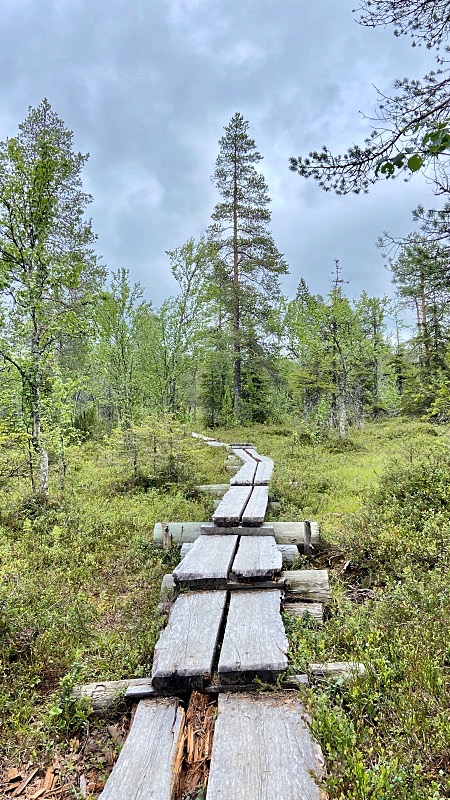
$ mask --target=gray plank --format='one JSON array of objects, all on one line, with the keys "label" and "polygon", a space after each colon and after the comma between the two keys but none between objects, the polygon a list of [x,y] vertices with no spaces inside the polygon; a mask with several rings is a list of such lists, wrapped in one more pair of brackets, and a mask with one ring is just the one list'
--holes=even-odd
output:
[{"label": "gray plank", "polygon": [[249,500],[242,515],[242,525],[255,526],[262,524],[267,509],[268,499],[268,486],[257,486],[259,487],[254,487]]},{"label": "gray plank", "polygon": [[211,763],[206,800],[310,800],[320,800],[322,795],[313,778],[313,774],[321,776],[323,769],[323,758],[319,747],[312,740],[304,720],[306,710],[292,697],[279,693],[259,695],[246,695],[238,693],[220,695],[218,703],[218,717],[216,721]]},{"label": "gray plank", "polygon": [[279,590],[265,591],[241,591],[231,594],[228,616],[218,666],[219,679],[223,684],[232,683],[249,683],[257,676],[264,681],[272,681],[282,672],[286,670],[288,664],[287,657],[288,643],[280,614],[281,594]]},{"label": "gray plank", "polygon": [[143,700],[139,703],[131,729],[117,762],[100,796],[101,800],[123,800],[128,797],[137,800],[171,800],[171,793],[173,777],[173,769],[184,712],[178,707],[178,701],[172,698],[158,698],[149,700]]},{"label": "gray plank", "polygon": [[230,483],[231,486],[240,485],[244,485],[249,486],[253,485],[254,480],[257,468],[257,462],[253,460],[248,462],[247,462],[237,471],[235,475],[231,478]]},{"label": "gray plank", "polygon": [[200,536],[178,566],[173,571],[174,582],[178,585],[197,587],[225,588],[231,565],[237,548],[238,535],[216,537],[208,536]]},{"label": "gray plank", "polygon": [[254,481],[254,485],[264,485],[268,484],[272,475],[274,467],[274,462],[269,458],[258,453],[255,448],[247,448],[247,454],[254,458],[257,462],[257,469]]},{"label": "gray plank", "polygon": [[274,467],[274,463],[271,459],[264,457],[258,456],[258,460],[259,459],[256,473],[254,481],[254,485],[264,485],[269,483],[273,472]]},{"label": "gray plank", "polygon": [[212,517],[214,523],[219,526],[233,526],[239,523],[245,506],[251,493],[251,487],[243,486],[232,487],[224,496]]},{"label": "gray plank", "polygon": [[282,556],[278,549],[274,538],[266,536],[255,536],[251,537],[241,537],[238,549],[234,559],[231,571],[231,577],[237,580],[260,579],[271,580],[281,572],[282,562]]},{"label": "gray plank", "polygon": [[161,634],[155,648],[152,676],[152,683],[156,690],[178,690],[200,688],[210,680],[213,660],[226,600],[226,591],[211,591],[185,594],[178,597],[171,611],[168,624]]},{"label": "gray plank", "polygon": [[253,485],[254,478],[256,473],[257,463],[253,457],[245,450],[241,448],[233,448],[233,453],[243,462],[243,466],[239,470],[235,476],[230,481],[230,485]]},{"label": "gray plank", "polygon": [[[206,530],[202,530],[202,535],[227,535],[234,534],[255,536],[255,528],[217,528],[212,525],[206,526]],[[277,548],[281,554],[282,558],[282,566],[289,567],[299,558],[299,551],[297,545],[284,545],[276,544]],[[272,526],[260,526],[257,531],[258,537],[262,534],[265,536],[273,536],[274,532]],[[193,546],[193,543],[184,543],[181,547],[180,554],[182,560]]]}]

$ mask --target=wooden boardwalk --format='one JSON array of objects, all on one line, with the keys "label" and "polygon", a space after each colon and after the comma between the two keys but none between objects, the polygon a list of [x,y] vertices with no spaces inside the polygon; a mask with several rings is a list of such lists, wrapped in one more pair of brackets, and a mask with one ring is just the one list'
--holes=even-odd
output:
[{"label": "wooden boardwalk", "polygon": [[[242,463],[212,517],[212,523],[167,523],[155,525],[154,542],[174,541],[183,545],[180,564],[165,581],[169,591],[181,591],[171,608],[168,623],[156,644],[151,679],[130,688],[129,698],[148,697],[140,702],[129,737],[101,796],[102,800],[144,800],[180,800],[175,790],[183,764],[186,741],[192,742],[194,733],[185,731],[184,713],[177,697],[183,700],[194,690],[219,695],[206,800],[318,800],[322,796],[313,776],[320,777],[322,766],[320,751],[312,741],[304,721],[306,712],[291,693],[247,693],[254,685],[275,682],[288,670],[288,644],[281,613],[285,596],[289,601],[289,612],[295,615],[306,613],[319,622],[322,618],[322,603],[331,596],[326,570],[281,571],[294,563],[306,541],[305,551],[317,544],[318,532],[312,523],[264,523],[268,500],[268,486],[274,462],[258,453],[252,445],[243,443],[231,446],[232,458]],[[223,446],[217,441],[203,437],[209,446]]]}]

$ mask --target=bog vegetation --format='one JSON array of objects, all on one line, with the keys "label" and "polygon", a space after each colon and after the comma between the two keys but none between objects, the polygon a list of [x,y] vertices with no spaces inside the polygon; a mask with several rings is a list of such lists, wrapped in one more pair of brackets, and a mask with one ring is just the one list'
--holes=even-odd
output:
[{"label": "bog vegetation", "polygon": [[[410,239],[392,265],[397,298],[348,297],[339,261],[326,295],[313,295],[302,278],[295,297],[283,297],[279,278],[289,269],[271,236],[268,187],[257,165],[261,159],[242,114],[235,114],[223,132],[214,174],[219,199],[203,236],[167,252],[167,261],[180,289],[156,309],[121,266],[108,275],[94,252],[95,237],[84,215],[91,199],[82,189],[82,170],[86,157],[73,151],[73,137],[46,100],[30,111],[16,136],[0,144],[0,405],[0,629],[2,744],[5,765],[50,763],[59,754],[59,768],[69,787],[81,761],[94,774],[93,797],[111,765],[108,721],[94,721],[88,706],[74,701],[69,692],[74,683],[148,675],[162,619],[158,609],[160,577],[178,560],[178,550],[163,552],[151,546],[154,522],[207,520],[211,515],[210,501],[195,487],[228,479],[218,452],[192,440],[193,428],[213,429],[223,440],[245,437],[276,461],[272,493],[280,520],[315,517],[323,527],[323,546],[314,561],[334,574],[333,598],[322,629],[305,620],[289,623],[292,669],[302,671],[311,660],[360,660],[368,667],[365,676],[352,683],[304,692],[314,731],[325,750],[329,798],[434,799],[449,796],[450,732],[448,708],[450,595],[448,590],[450,503],[448,422],[450,411],[450,367],[448,355],[448,290],[443,252],[420,236]],[[401,320],[404,308],[413,309],[416,323],[410,331]]]}]

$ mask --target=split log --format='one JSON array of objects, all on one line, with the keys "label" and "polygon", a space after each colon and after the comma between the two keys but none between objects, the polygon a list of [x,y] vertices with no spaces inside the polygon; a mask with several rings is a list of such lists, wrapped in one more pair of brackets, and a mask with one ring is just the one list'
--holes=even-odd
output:
[{"label": "split log", "polygon": [[331,591],[329,583],[327,570],[297,570],[295,571],[284,571],[281,576],[285,583],[286,596],[291,599],[305,600],[315,602],[325,602],[331,599]]},{"label": "split log", "polygon": [[323,607],[322,603],[306,602],[285,602],[283,610],[296,618],[300,618],[306,615],[310,617],[320,624],[323,624]]},{"label": "split log", "polygon": [[243,486],[236,486],[230,488],[228,492],[225,494],[213,515],[213,521],[216,525],[226,527],[238,525],[241,519],[242,514],[251,494],[251,487]]},{"label": "split log", "polygon": [[[227,526],[225,531],[222,526],[204,522],[169,522],[169,528],[173,544],[180,545],[186,542],[193,543],[201,534],[208,533],[215,534],[219,533],[247,535],[254,535],[255,529],[247,528],[246,530],[238,525],[234,526]],[[292,544],[297,546],[302,553],[304,548],[304,522],[271,522],[258,526],[258,535],[274,535],[277,544]],[[153,537],[153,544],[158,547],[162,547],[162,536],[161,525],[158,521],[154,526]],[[311,542],[316,550],[319,543],[319,531],[317,522],[311,522]]]},{"label": "split log", "polygon": [[[77,700],[88,700],[95,714],[102,714],[108,709],[117,704],[124,696],[127,690],[131,687],[137,688],[138,687],[146,688],[148,693],[148,679],[129,679],[99,682],[89,684],[74,686],[71,692],[71,696]],[[150,694],[155,694],[153,690]]]},{"label": "split log", "polygon": [[364,675],[366,671],[365,665],[360,662],[327,662],[323,663],[310,663],[308,669],[311,680],[318,682],[329,682],[334,683],[340,681],[344,681],[353,680]]},{"label": "split log", "polygon": [[208,484],[206,485],[199,485],[195,487],[197,491],[206,494],[210,494],[214,495],[218,497],[222,497],[229,489],[229,484]]}]

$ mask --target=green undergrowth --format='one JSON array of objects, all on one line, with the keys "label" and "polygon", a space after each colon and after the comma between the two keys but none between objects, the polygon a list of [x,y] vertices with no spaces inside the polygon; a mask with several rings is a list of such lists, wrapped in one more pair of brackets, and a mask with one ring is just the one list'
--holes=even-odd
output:
[{"label": "green undergrowth", "polygon": [[[60,484],[60,471],[53,467],[50,499],[32,498],[26,480],[9,481],[0,492],[0,677],[1,753],[11,759],[41,757],[79,728],[89,726],[89,709],[70,698],[70,687],[75,683],[150,675],[153,652],[163,621],[158,608],[161,577],[179,561],[179,547],[167,552],[152,545],[153,529],[156,522],[207,520],[212,512],[211,499],[194,488],[200,483],[219,482],[224,479],[223,459],[178,427],[149,441],[149,430],[140,438],[136,432],[139,461],[137,470],[121,436],[68,449],[64,489]],[[171,459],[171,474],[167,469],[167,459]]]},{"label": "green undergrowth", "polygon": [[290,644],[291,671],[304,672],[310,662],[353,661],[364,663],[366,674],[346,683],[317,685],[300,693],[311,716],[311,727],[322,748],[326,763],[324,785],[330,800],[436,800],[450,796],[450,443],[448,428],[398,418],[351,431],[346,442],[333,437],[314,443],[303,429],[269,428],[232,432],[253,442],[261,452],[275,459],[276,468],[270,494],[282,505],[271,517],[281,519],[317,518],[322,528],[322,548],[311,565],[329,568],[334,597],[326,607],[323,627],[308,618],[297,619],[284,615]]},{"label": "green undergrowth", "polygon": [[[291,670],[301,672],[313,661],[360,661],[366,666],[366,674],[348,683],[322,684],[301,692],[314,732],[324,751],[327,768],[323,783],[330,800],[434,800],[450,796],[450,686],[450,455],[448,427],[394,418],[350,431],[346,441],[330,435],[319,441],[301,426],[261,426],[213,433],[224,442],[249,441],[276,462],[270,497],[280,504],[268,511],[270,518],[285,520],[316,519],[322,527],[321,549],[313,559],[313,566],[329,569],[334,593],[321,628],[308,619],[284,619],[289,634]],[[31,500],[25,481],[11,480],[0,492],[0,628],[2,747],[8,759],[43,757],[64,746],[77,731],[91,732],[94,722],[87,708],[70,697],[72,683],[146,675],[150,671],[154,646],[163,622],[158,610],[160,578],[179,560],[178,547],[167,553],[151,545],[154,522],[208,520],[212,511],[211,499],[197,492],[197,484],[228,482],[223,449],[206,447],[174,423],[159,427],[149,425],[103,442],[90,442],[69,449],[64,489],[54,464],[50,502]]]}]

